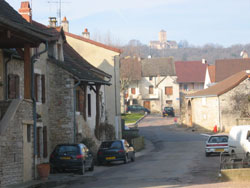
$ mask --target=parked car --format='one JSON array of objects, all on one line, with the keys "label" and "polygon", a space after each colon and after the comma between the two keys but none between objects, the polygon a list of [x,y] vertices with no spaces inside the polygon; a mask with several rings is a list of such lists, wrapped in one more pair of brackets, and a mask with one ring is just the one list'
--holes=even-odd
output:
[{"label": "parked car", "polygon": [[129,107],[128,105],[126,112],[129,113],[150,113],[150,110],[142,106],[138,105],[130,105]]},{"label": "parked car", "polygon": [[109,163],[109,162],[118,161],[123,161],[124,163],[128,163],[128,161],[130,161],[134,162],[135,160],[135,151],[132,145],[129,145],[129,144],[126,140],[122,139],[121,140],[107,141],[102,142],[98,151],[97,156],[98,164]]},{"label": "parked car", "polygon": [[174,117],[175,115],[175,113],[173,107],[164,107],[162,114],[163,117],[167,116],[171,116]]},{"label": "parked car", "polygon": [[212,154],[219,154],[223,152],[227,153],[229,152],[228,143],[228,135],[214,135],[210,136],[206,142],[205,155],[208,156]]},{"label": "parked car", "polygon": [[92,153],[89,150],[84,144],[60,144],[55,147],[55,148],[53,152],[51,153],[50,158],[50,163],[52,171],[76,170],[80,171],[81,174],[84,174],[86,170],[93,171],[94,169],[94,162]]},{"label": "parked car", "polygon": [[250,125],[242,125],[238,126],[233,126],[230,131],[229,136],[229,140],[228,142],[229,146],[229,150],[230,154],[235,154],[239,157],[244,158],[245,155],[249,155],[250,153]]}]

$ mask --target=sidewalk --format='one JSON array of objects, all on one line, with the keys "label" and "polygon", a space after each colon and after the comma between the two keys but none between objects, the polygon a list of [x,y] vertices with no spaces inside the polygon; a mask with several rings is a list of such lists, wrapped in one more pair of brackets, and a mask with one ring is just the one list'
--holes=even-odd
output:
[{"label": "sidewalk", "polygon": [[[95,168],[93,172],[88,172],[88,171],[83,175],[79,175],[75,173],[64,173],[50,174],[48,180],[34,180],[27,182],[19,184],[8,186],[8,188],[65,188],[70,184],[74,183],[78,181],[85,182],[92,181],[96,179],[95,175],[97,175],[102,172],[113,167],[101,166],[95,166]],[[152,151],[154,148],[153,144],[149,141],[145,139],[145,148],[139,152],[136,152],[136,158],[138,158]]]}]

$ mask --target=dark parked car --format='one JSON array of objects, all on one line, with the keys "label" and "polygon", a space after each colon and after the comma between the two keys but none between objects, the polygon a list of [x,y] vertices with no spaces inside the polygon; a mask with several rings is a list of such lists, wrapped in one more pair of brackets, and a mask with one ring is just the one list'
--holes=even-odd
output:
[{"label": "dark parked car", "polygon": [[138,105],[131,105],[127,107],[127,114],[128,112],[133,113],[150,113],[150,110],[142,106]]},{"label": "dark parked car", "polygon": [[167,116],[171,116],[174,117],[175,115],[173,107],[164,107],[162,114],[163,117]]},{"label": "dark parked car", "polygon": [[61,144],[56,146],[54,150],[50,156],[50,160],[51,168],[53,172],[57,171],[72,170],[78,170],[82,175],[87,170],[93,171],[94,169],[94,162],[93,157],[91,153],[87,147],[83,144]]},{"label": "dark parked car", "polygon": [[109,141],[105,141],[101,143],[100,147],[97,154],[97,159],[99,164],[108,163],[114,161],[124,161],[124,163],[127,163],[129,161],[135,161],[135,152],[134,148],[130,145],[129,144],[126,140],[122,139],[122,140]]}]

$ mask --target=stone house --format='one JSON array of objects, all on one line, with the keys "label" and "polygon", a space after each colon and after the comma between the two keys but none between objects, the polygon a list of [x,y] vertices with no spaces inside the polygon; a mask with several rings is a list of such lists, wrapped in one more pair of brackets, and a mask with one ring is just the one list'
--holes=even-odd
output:
[{"label": "stone house", "polygon": [[110,80],[110,86],[105,86],[101,88],[101,92],[104,93],[103,98],[105,102],[105,106],[103,106],[103,114],[104,112],[106,117],[103,121],[113,126],[114,126],[116,134],[116,138],[121,138],[121,118],[120,113],[121,115],[120,96],[120,78],[119,71],[120,63],[119,56],[122,50],[97,42],[90,39],[90,34],[87,29],[83,32],[83,36],[76,35],[68,32],[68,22],[65,18],[62,25],[65,31],[66,38],[68,43],[72,46],[74,50],[78,53],[85,59],[97,68],[102,70],[110,75],[111,75]]},{"label": "stone house", "polygon": [[[126,92],[126,99],[129,105],[134,104],[139,104],[151,110],[151,112],[160,113],[165,106],[173,106],[177,114],[179,113],[179,85],[177,84],[177,80],[173,58],[154,58],[139,60],[135,60],[134,58],[122,60],[121,68],[122,70],[123,79],[127,77],[132,77],[132,81],[130,82]],[[134,67],[133,73],[133,77],[128,75],[132,72],[126,70],[127,64],[130,66],[131,71],[131,67]],[[128,63],[130,60],[130,65]],[[141,71],[141,73],[138,72]]]},{"label": "stone house", "polygon": [[187,125],[192,126],[199,126],[205,128],[209,130],[213,130],[214,126],[218,127],[220,131],[224,131],[228,132],[232,126],[236,125],[245,124],[250,124],[250,70],[246,70],[237,73],[214,85],[206,89],[190,94],[186,96],[186,107],[187,105],[186,113]]},{"label": "stone house", "polygon": [[4,1],[0,1],[0,34],[1,38],[0,47],[0,74],[2,81],[0,92],[0,108],[1,112],[0,131],[0,187],[33,179],[37,177],[36,166],[38,163],[48,162],[49,155],[56,144],[63,143],[70,143],[79,142],[84,137],[90,137],[94,135],[90,128],[86,125],[86,113],[94,109],[97,111],[95,118],[97,123],[101,118],[101,107],[100,87],[103,85],[110,85],[109,81],[110,75],[98,69],[91,65],[78,54],[66,43],[65,36],[62,29],[53,27],[55,23],[51,19],[50,27],[47,27],[32,20],[30,7],[28,2],[22,2],[20,10],[21,16],[11,7]]},{"label": "stone house", "polygon": [[[34,154],[32,149],[34,145],[33,140],[33,104],[31,92],[32,85],[31,68],[32,59],[31,56],[31,48],[36,48],[42,43],[47,43],[49,35],[41,31],[37,28],[29,23],[18,14],[7,2],[2,0],[0,3],[0,74],[1,81],[0,98],[1,99],[0,106],[1,115],[0,126],[0,187],[4,187],[7,185],[24,181],[29,179],[35,172],[31,170],[29,175],[25,173],[27,167],[34,169],[34,160],[26,155],[26,151],[30,149],[30,153]],[[14,54],[12,49],[16,49]]]}]

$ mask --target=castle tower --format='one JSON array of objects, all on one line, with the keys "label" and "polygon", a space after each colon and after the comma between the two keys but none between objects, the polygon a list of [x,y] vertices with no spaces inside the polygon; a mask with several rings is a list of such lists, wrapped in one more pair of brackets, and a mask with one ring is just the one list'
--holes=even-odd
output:
[{"label": "castle tower", "polygon": [[160,43],[168,42],[167,41],[167,36],[166,31],[162,30],[159,32],[159,39]]}]

